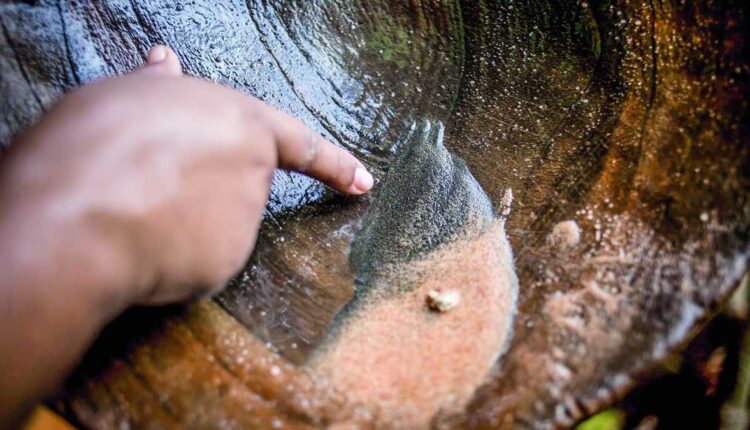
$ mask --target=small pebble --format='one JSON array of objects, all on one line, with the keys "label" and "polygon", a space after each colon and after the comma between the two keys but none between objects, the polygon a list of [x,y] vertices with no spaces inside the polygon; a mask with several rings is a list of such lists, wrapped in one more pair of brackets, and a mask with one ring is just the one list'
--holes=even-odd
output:
[{"label": "small pebble", "polygon": [[564,249],[572,248],[578,245],[581,240],[581,230],[577,223],[573,220],[567,220],[559,223],[554,226],[549,236],[549,242],[555,246]]},{"label": "small pebble", "polygon": [[460,294],[455,291],[449,291],[443,292],[436,290],[430,290],[427,296],[426,300],[428,308],[431,310],[442,313],[449,311],[457,307],[460,302]]}]

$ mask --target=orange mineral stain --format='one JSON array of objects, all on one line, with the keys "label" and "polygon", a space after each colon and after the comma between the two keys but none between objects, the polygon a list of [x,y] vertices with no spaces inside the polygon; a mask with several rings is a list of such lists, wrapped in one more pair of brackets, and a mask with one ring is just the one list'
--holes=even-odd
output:
[{"label": "orange mineral stain", "polygon": [[[516,299],[517,283],[513,269],[511,251],[505,236],[502,219],[496,219],[489,227],[476,234],[466,235],[444,244],[417,260],[399,264],[377,276],[367,288],[384,291],[393,283],[411,282],[415,288],[399,294],[371,298],[346,320],[336,336],[313,357],[309,366],[317,377],[327,381],[338,392],[344,394],[349,402],[372,411],[379,425],[386,428],[426,428],[436,413],[459,412],[493,367],[509,337]],[[451,291],[459,295],[461,303],[447,312],[432,312],[424,301],[432,291]]]}]

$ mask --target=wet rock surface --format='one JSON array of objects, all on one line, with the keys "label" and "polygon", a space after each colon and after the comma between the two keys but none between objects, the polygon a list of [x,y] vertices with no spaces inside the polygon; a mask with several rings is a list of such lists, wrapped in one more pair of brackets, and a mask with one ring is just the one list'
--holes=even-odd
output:
[{"label": "wet rock surface", "polygon": [[[350,263],[359,284],[367,284],[372,277],[386,271],[394,264],[407,262],[424,255],[441,245],[462,236],[479,234],[490,226],[496,215],[492,203],[468,170],[464,162],[448,152],[444,145],[444,126],[440,123],[435,124],[425,121],[419,124],[415,124],[395,150],[396,154],[380,187],[374,191],[374,201],[364,216],[351,244]],[[398,291],[398,283],[394,283],[392,289]]]},{"label": "wet rock surface", "polygon": [[449,153],[444,147],[444,126],[426,121],[413,127],[397,148],[389,169],[352,241],[349,263],[356,277],[354,297],[337,316],[325,337],[306,364],[316,379],[327,382],[331,388],[375,415],[377,425],[392,428],[427,428],[436,414],[459,413],[497,361],[509,338],[518,294],[518,282],[513,268],[512,253],[503,227],[509,208],[502,208],[503,217],[496,217],[491,202],[461,160]]},{"label": "wet rock surface", "polygon": [[[691,2],[608,1],[453,2],[237,1],[174,3],[149,0],[92,2],[6,2],[0,5],[0,139],[3,143],[43,112],[67,88],[136,67],[154,42],[173,45],[188,73],[236,87],[298,116],[328,138],[354,151],[383,178],[395,143],[422,117],[445,123],[447,148],[461,158],[497,208],[507,187],[516,197],[505,229],[513,247],[521,292],[509,350],[463,411],[435,417],[435,426],[465,428],[566,427],[619,397],[640,374],[684,341],[729,293],[747,268],[750,239],[750,171],[748,6],[741,1]],[[160,427],[318,427],[338,422],[376,423],[378,418],[332,395],[324,405],[315,401],[320,388],[298,369],[320,343],[336,314],[352,299],[355,276],[348,264],[348,251],[369,199],[345,199],[298,175],[278,174],[258,245],[245,270],[216,301],[167,312],[137,311],[116,325],[89,357],[57,403],[67,416],[88,428],[144,427],[146,422]],[[573,220],[580,229],[580,241],[563,252],[548,239],[556,224]]]}]

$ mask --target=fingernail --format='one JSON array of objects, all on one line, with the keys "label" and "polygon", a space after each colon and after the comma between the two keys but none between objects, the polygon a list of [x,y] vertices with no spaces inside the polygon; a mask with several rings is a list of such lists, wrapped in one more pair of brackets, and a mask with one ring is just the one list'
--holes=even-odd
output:
[{"label": "fingernail", "polygon": [[366,192],[372,188],[374,180],[371,174],[366,170],[362,167],[357,167],[355,171],[354,177],[354,181],[353,185],[356,190],[362,193]]},{"label": "fingernail", "polygon": [[148,63],[150,64],[157,63],[161,62],[165,60],[167,56],[167,50],[164,46],[158,45],[152,48],[148,56]]}]

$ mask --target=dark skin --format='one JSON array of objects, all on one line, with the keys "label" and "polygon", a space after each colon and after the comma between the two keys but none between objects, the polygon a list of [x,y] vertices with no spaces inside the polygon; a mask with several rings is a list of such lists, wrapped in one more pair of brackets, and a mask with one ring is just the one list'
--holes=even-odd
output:
[{"label": "dark skin", "polygon": [[273,171],[278,168],[302,172],[344,193],[361,194],[372,188],[373,179],[360,162],[295,119],[248,96],[222,86],[182,75],[178,58],[169,48],[158,46],[151,50],[146,66],[127,75],[103,80],[76,90],[65,96],[49,113],[14,142],[12,151],[0,160],[0,300],[0,423],[17,423],[39,399],[53,391],[76,364],[104,325],[133,304],[157,305],[215,293],[237,272],[252,250],[267,199]]}]

